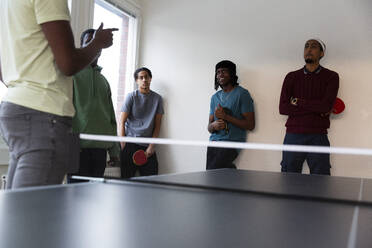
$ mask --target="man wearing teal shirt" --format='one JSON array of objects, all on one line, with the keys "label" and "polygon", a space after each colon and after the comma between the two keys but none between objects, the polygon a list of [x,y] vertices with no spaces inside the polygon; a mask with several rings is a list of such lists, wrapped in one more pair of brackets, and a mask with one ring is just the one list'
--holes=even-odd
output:
[{"label": "man wearing teal shirt", "polygon": [[[111,98],[111,93],[110,86],[106,79],[101,73],[102,68],[97,65],[98,58],[88,66],[80,72],[74,75],[73,79],[74,83],[74,105],[76,110],[76,114],[73,119],[73,128],[74,132],[81,133],[108,135],[116,135],[117,131],[117,127],[115,115]],[[118,161],[120,150],[119,143],[87,140],[80,140],[80,166],[77,175],[93,177],[103,177],[107,159],[107,150],[109,153],[111,161]],[[84,47],[92,40],[95,30],[93,29],[88,29],[81,34],[81,46]]]},{"label": "man wearing teal shirt", "polygon": [[[215,93],[211,99],[209,121],[208,130],[211,134],[210,139],[212,141],[228,141],[245,142],[247,130],[253,130],[255,126],[254,109],[253,101],[249,92],[238,84],[238,77],[236,74],[236,66],[233,62],[226,60],[220,62],[216,64],[215,81],[215,91],[221,86],[221,90]],[[224,148],[208,147],[207,154],[207,162],[206,169],[236,168],[233,162],[238,155],[238,149]]]}]

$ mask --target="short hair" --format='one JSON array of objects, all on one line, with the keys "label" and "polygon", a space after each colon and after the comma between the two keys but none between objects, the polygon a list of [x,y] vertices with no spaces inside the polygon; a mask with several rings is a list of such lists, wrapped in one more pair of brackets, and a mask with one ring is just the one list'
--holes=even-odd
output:
[{"label": "short hair", "polygon": [[147,73],[150,77],[151,79],[152,77],[152,75],[151,70],[145,67],[140,67],[142,68],[138,68],[134,73],[134,79],[137,80],[138,78],[138,74],[142,71],[146,71]]},{"label": "short hair", "polygon": [[88,29],[84,31],[83,31],[80,38],[80,46],[84,45],[83,44],[84,38],[87,34],[94,34],[96,30],[94,29]]}]

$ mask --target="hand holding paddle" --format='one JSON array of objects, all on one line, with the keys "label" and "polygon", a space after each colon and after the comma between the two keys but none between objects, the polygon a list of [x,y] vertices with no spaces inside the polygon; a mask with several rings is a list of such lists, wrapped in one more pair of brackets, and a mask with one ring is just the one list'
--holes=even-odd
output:
[{"label": "hand holding paddle", "polygon": [[323,117],[328,116],[332,113],[335,114],[339,114],[343,112],[345,108],[345,104],[344,103],[340,98],[336,98],[333,106],[332,110],[327,113],[323,114],[320,115]]},{"label": "hand holding paddle", "polygon": [[340,98],[336,98],[336,99],[333,106],[332,113],[337,114],[339,114],[343,112],[345,108],[345,104],[344,103]]},{"label": "hand holding paddle", "polygon": [[138,150],[133,154],[132,159],[134,164],[138,166],[141,166],[147,163],[147,156],[145,151],[141,149],[139,150]]},{"label": "hand holding paddle", "polygon": [[147,148],[145,153],[146,153],[147,158],[151,157],[155,152],[154,145],[155,144],[150,144]]}]

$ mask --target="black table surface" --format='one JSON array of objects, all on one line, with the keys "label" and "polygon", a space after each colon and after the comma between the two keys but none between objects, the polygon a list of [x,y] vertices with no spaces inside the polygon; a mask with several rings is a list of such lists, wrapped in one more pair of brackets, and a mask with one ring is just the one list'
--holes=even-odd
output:
[{"label": "black table surface", "polygon": [[[350,197],[354,200],[353,192],[362,189],[353,184],[354,179],[330,177],[311,177],[297,174],[298,179],[287,185],[286,181],[293,177],[277,173],[222,170],[216,171],[152,177],[146,179],[153,181],[159,180],[202,185],[198,187],[183,185],[170,185],[137,181],[114,181],[45,187],[40,187],[16,191],[7,191],[0,193],[0,247],[12,248],[17,247],[39,248],[48,247],[153,247],[157,248],[182,247],[289,247],[372,247],[372,208],[369,204],[362,205],[354,204],[350,201],[326,201],[314,199],[275,196],[270,194],[250,192],[253,186],[262,191],[268,190],[282,192],[290,185],[302,187],[305,194],[314,194],[311,186],[302,186],[301,180],[315,181],[314,185],[323,185],[332,182],[327,194],[332,197],[335,187],[333,183],[342,187],[342,192],[349,192],[344,195],[335,191],[337,197]],[[230,187],[230,189],[216,188],[214,184]],[[250,177],[256,184],[242,179]],[[338,184],[338,180],[345,181],[345,184]],[[195,181],[186,180],[195,177]]]},{"label": "black table surface", "polygon": [[372,179],[352,178],[317,175],[310,175],[294,173],[282,173],[244,170],[226,169],[215,170],[180,174],[174,174],[133,178],[134,181],[160,184],[165,185],[176,185],[180,186],[241,192],[265,194],[273,196],[277,195],[282,196],[298,198],[307,198],[319,200],[341,201],[352,202],[359,202],[367,204],[372,204]]}]

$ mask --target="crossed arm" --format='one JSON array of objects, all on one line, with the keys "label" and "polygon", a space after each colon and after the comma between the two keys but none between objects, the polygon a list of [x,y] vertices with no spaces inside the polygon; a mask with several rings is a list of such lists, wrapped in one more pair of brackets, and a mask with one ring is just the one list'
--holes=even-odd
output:
[{"label": "crossed arm", "polygon": [[312,111],[305,110],[298,107],[291,103],[291,98],[293,97],[292,86],[292,82],[291,78],[287,75],[283,83],[281,93],[279,106],[279,110],[280,114],[284,115],[288,115],[295,116],[304,115],[312,113]]},{"label": "crossed arm", "polygon": [[331,78],[327,88],[326,87],[325,93],[322,99],[312,99],[308,100],[302,99],[297,99],[297,106],[303,109],[304,110],[311,111],[320,114],[326,114],[330,112],[332,110],[334,102],[337,96],[339,85],[339,79],[338,75],[337,75],[332,78]]},{"label": "crossed arm", "polygon": [[287,76],[284,81],[281,93],[280,101],[279,106],[279,110],[280,114],[285,115],[295,116],[311,114],[318,114],[323,115],[329,113],[332,109],[334,102],[336,98],[339,86],[339,78],[337,74],[329,79],[328,85],[322,98],[323,99],[305,99],[297,98],[292,91],[292,80]]},{"label": "crossed arm", "polygon": [[225,124],[224,121],[228,122],[242,129],[247,130],[253,130],[255,127],[255,119],[254,112],[250,112],[244,113],[242,115],[242,119],[234,118],[236,117],[226,114],[222,109],[222,111],[217,108],[215,112],[215,114],[218,119],[219,120],[214,121],[214,115],[210,115],[209,118],[208,131],[211,133],[221,130],[225,128]]}]

